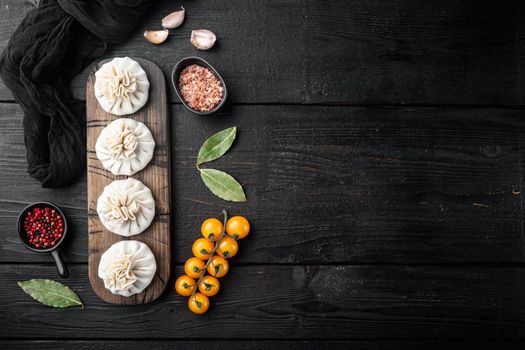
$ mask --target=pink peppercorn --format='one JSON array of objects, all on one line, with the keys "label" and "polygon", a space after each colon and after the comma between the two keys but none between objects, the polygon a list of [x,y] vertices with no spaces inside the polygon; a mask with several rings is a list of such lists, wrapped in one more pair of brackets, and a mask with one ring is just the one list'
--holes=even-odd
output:
[{"label": "pink peppercorn", "polygon": [[64,220],[62,216],[53,209],[46,207],[34,207],[25,214],[23,226],[27,236],[28,243],[36,248],[46,248],[50,246],[54,246],[60,239],[62,237]]}]

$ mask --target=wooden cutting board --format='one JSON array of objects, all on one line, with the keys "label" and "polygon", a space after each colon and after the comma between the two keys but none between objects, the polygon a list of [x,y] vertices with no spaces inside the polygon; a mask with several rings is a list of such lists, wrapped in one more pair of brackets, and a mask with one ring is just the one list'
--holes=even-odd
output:
[{"label": "wooden cutting board", "polygon": [[[171,261],[170,228],[171,207],[170,154],[170,128],[165,79],[161,69],[154,63],[144,59],[134,58],[146,72],[150,83],[149,98],[147,104],[136,113],[121,118],[129,118],[142,122],[150,129],[156,143],[153,158],[144,170],[130,176],[141,181],[151,189],[156,205],[156,216],[150,227],[140,234],[129,237],[123,237],[106,230],[99,218],[96,209],[97,201],[105,186],[109,184],[114,180],[128,178],[124,176],[116,176],[104,168],[96,156],[95,145],[101,131],[112,121],[121,117],[105,112],[100,106],[94,94],[95,73],[102,65],[111,60],[105,60],[96,65],[88,78],[86,90],[87,122],[87,179],[88,201],[88,223],[89,279],[95,293],[103,300],[109,303],[124,305],[143,304],[150,302],[158,298],[163,292],[170,277]],[[151,283],[142,293],[129,297],[114,295],[104,287],[103,280],[98,277],[98,267],[101,255],[113,244],[126,239],[138,240],[147,244],[155,255],[157,266],[156,274]]]}]

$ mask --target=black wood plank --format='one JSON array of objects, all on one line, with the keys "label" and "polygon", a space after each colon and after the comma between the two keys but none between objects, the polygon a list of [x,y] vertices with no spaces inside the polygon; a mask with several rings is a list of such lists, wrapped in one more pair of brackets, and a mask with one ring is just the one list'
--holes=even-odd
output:
[{"label": "black wood plank", "polygon": [[[72,266],[70,276],[65,282],[82,296],[86,309],[54,310],[35,302],[18,287],[17,281],[33,278],[58,278],[54,266],[2,264],[0,268],[2,279],[0,286],[0,337],[35,339],[55,336],[68,339],[131,339],[135,338],[248,339],[372,339],[378,338],[401,339],[434,339],[514,337],[523,338],[525,334],[524,322],[525,318],[525,268],[455,267],[349,266],[233,266],[229,275],[221,280],[222,292],[211,300],[212,305],[208,313],[202,316],[191,314],[186,308],[186,298],[175,295],[171,288],[159,299],[151,304],[132,307],[117,307],[103,303],[91,290],[85,265]],[[174,275],[181,273],[182,267],[177,267]]]},{"label": "black wood plank", "polygon": [[310,350],[322,350],[326,349],[337,350],[360,350],[393,350],[397,349],[408,350],[414,350],[419,349],[428,350],[466,348],[483,350],[504,349],[511,349],[522,350],[525,342],[521,340],[450,340],[446,341],[398,340],[383,341],[379,340],[344,340],[340,341],[328,340],[306,341],[272,340],[236,340],[216,341],[206,340],[202,341],[166,340],[151,339],[142,341],[126,340],[114,341],[94,340],[70,341],[56,340],[35,341],[19,340],[0,340],[0,348],[7,350],[25,350],[29,349],[50,350],[64,349],[89,350],[135,350],[151,349],[158,350],[196,350],[207,349],[212,350],[216,349],[243,350],[249,349],[258,350],[268,349],[277,350],[293,350],[297,349]]},{"label": "black wood plank", "polygon": [[[396,263],[503,262],[524,262],[522,192],[524,111],[507,109],[298,107],[294,106],[236,106],[212,117],[194,116],[178,105],[172,108],[172,169],[174,209],[174,261],[183,262],[191,253],[191,246],[202,220],[211,215],[219,216],[224,206],[232,213],[245,215],[253,222],[254,236],[241,242],[237,262],[258,263],[392,262]],[[38,256],[24,249],[19,243],[14,230],[18,212],[28,203],[40,200],[49,200],[64,208],[72,224],[72,235],[65,252],[67,261],[87,262],[86,179],[69,188],[52,190],[42,188],[26,174],[20,108],[13,104],[2,104],[0,111],[0,262],[49,261],[49,256]],[[202,183],[194,164],[201,142],[214,132],[236,124],[239,129],[238,140],[224,158],[207,166],[228,171],[244,185],[248,199],[246,203],[232,204],[214,197]]]},{"label": "black wood plank", "polygon": [[97,350],[107,349],[116,350],[131,350],[135,349],[140,350],[146,349],[163,350],[196,350],[207,349],[212,350],[216,349],[243,350],[249,349],[258,350],[268,349],[279,350],[309,349],[316,350],[328,348],[335,350],[355,349],[370,349],[369,342],[343,341],[284,341],[280,340],[270,341],[251,341],[241,340],[213,341],[209,340],[205,341],[167,341],[152,339],[145,341],[85,341],[18,341],[0,341],[0,348],[5,350],[32,349],[46,350],[49,349],[54,350],[58,349]]},{"label": "black wood plank", "polygon": [[[149,14],[126,43],[116,47],[107,55],[124,56],[139,56],[152,60],[162,67],[167,77],[176,62],[185,56],[198,55],[210,61],[226,78],[231,101],[241,103],[335,103],[386,104],[410,103],[477,104],[524,104],[523,54],[525,46],[524,3],[515,1],[503,7],[499,2],[452,0],[425,2],[413,0],[371,1],[339,1],[299,0],[283,2],[279,0],[263,1],[177,1],[165,0]],[[187,9],[187,19],[183,26],[174,31],[168,42],[154,47],[143,40],[142,33],[145,28],[160,28],[160,18],[182,5]],[[0,9],[0,49],[4,47],[9,37],[30,7],[26,2],[18,0],[4,0]],[[218,37],[218,47],[208,52],[198,51],[189,44],[190,30],[202,27],[214,30]],[[75,95],[83,99],[87,71],[72,84]],[[0,101],[12,98],[5,86],[0,82]],[[173,92],[171,101],[178,101]]]}]

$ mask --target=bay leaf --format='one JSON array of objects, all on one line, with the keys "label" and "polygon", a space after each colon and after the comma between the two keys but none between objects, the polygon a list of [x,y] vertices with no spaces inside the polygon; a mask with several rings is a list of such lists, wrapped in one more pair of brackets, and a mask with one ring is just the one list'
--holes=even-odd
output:
[{"label": "bay leaf", "polygon": [[32,279],[30,280],[18,282],[18,285],[29,295],[34,299],[45,305],[58,308],[63,308],[75,306],[80,306],[83,308],[84,306],[77,294],[68,287],[56,281],[45,279]]},{"label": "bay leaf", "polygon": [[213,135],[206,140],[201,147],[198,154],[197,163],[199,165],[203,163],[212,161],[219,158],[227,152],[235,139],[236,135],[236,127],[231,127],[224,130],[218,132]]},{"label": "bay leaf", "polygon": [[217,196],[225,200],[229,201],[238,202],[242,202],[246,201],[246,197],[242,187],[232,176],[224,172],[214,169],[200,169],[201,177],[206,186]]}]

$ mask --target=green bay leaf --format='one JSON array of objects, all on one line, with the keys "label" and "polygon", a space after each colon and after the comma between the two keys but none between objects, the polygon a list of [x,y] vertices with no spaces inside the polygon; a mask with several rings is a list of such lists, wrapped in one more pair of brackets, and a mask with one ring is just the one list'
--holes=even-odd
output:
[{"label": "green bay leaf", "polygon": [[68,287],[58,282],[46,279],[32,279],[30,280],[18,282],[18,285],[29,295],[34,299],[45,305],[58,308],[63,308],[75,306],[84,306],[77,294]]},{"label": "green bay leaf", "polygon": [[219,158],[227,152],[231,146],[236,136],[236,127],[230,127],[230,128],[220,131],[216,133],[206,140],[201,147],[198,154],[197,163],[199,165],[203,163],[212,161]]},{"label": "green bay leaf", "polygon": [[230,175],[224,172],[214,169],[200,169],[201,177],[206,186],[217,196],[225,200],[229,201],[238,202],[242,202],[246,201],[246,197],[241,185]]}]

